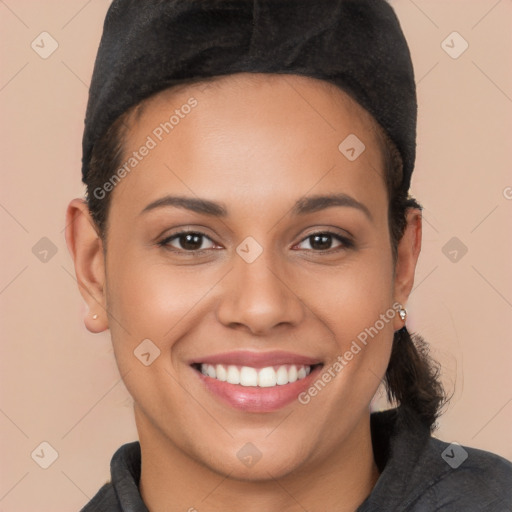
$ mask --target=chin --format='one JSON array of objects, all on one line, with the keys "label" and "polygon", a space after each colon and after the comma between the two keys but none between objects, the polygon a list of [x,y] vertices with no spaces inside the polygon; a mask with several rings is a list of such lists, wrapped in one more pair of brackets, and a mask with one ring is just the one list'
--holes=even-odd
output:
[{"label": "chin", "polygon": [[282,457],[275,453],[270,454],[261,454],[261,459],[250,461],[240,461],[237,456],[229,461],[212,460],[208,461],[208,465],[211,470],[224,476],[228,476],[232,480],[243,482],[262,482],[270,480],[283,478],[297,470],[302,466],[301,460],[287,458],[284,453]]}]

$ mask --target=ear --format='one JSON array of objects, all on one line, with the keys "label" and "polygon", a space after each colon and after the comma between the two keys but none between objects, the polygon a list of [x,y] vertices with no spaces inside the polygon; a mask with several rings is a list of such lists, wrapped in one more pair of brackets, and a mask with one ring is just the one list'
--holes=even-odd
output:
[{"label": "ear", "polygon": [[[91,333],[98,333],[108,329],[108,320],[106,312],[105,277],[105,269],[103,249],[103,244],[90,213],[86,203],[83,199],[77,198],[71,201],[67,207],[65,235],[67,246],[73,260],[80,293],[89,307],[89,311],[84,319],[85,326]],[[97,315],[97,319],[92,317]]]},{"label": "ear", "polygon": [[[403,236],[398,245],[397,250],[397,260],[395,268],[394,289],[394,300],[400,303],[404,309],[413,286],[416,267],[421,248],[422,230],[422,214],[420,209],[416,208],[409,208],[406,215],[407,224],[405,228]],[[403,327],[404,323],[397,313],[394,320],[394,327],[395,331]]]}]

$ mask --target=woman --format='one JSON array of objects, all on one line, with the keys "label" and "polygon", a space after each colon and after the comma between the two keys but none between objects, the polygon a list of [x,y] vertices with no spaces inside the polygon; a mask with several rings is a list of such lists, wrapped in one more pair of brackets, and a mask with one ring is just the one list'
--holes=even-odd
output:
[{"label": "woman", "polygon": [[[105,484],[83,511],[279,510],[342,511],[506,510],[512,506],[510,491],[511,464],[497,455],[436,440],[430,436],[444,399],[436,365],[428,358],[422,338],[412,339],[406,327],[406,307],[421,246],[421,207],[408,193],[415,158],[416,100],[413,71],[408,49],[393,9],[383,1],[156,1],[114,0],[107,15],[92,81],[84,133],[83,180],[87,187],[87,201],[75,198],[68,207],[66,236],[82,294],[91,310],[85,321],[91,333],[110,329],[118,368],[133,399],[139,441],[121,446],[112,459],[112,481]],[[371,402],[382,380],[397,408],[371,414]]]}]

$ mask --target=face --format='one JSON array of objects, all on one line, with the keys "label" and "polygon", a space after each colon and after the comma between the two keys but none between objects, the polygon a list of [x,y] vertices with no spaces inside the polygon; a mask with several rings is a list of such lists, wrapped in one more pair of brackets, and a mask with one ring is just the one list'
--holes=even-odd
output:
[{"label": "face", "polygon": [[[209,469],[245,479],[276,477],[311,468],[330,457],[354,450],[367,422],[369,404],[384,375],[389,358],[394,331],[404,325],[396,313],[396,302],[406,299],[396,287],[387,219],[388,207],[380,147],[370,116],[342,91],[308,77],[241,74],[222,78],[210,87],[192,86],[162,93],[148,101],[139,118],[130,122],[123,163],[133,156],[112,193],[105,260],[102,268],[105,327],[109,327],[120,372],[134,401],[140,440],[175,448]],[[247,456],[261,459],[254,465],[243,463]]]}]

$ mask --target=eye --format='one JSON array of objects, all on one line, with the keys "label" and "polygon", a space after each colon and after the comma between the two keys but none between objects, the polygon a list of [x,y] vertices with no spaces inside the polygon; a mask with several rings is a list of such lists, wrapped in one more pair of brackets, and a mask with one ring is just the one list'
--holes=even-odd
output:
[{"label": "eye", "polygon": [[214,245],[213,241],[206,235],[204,233],[195,231],[183,231],[174,234],[157,243],[159,246],[172,248],[172,250],[191,252],[200,251],[213,248],[214,247],[204,247],[203,242],[207,239]]},{"label": "eye", "polygon": [[[192,254],[216,248],[215,243],[205,234],[199,231],[182,231],[173,234],[158,242],[159,246],[164,247],[176,252],[182,252]],[[304,249],[315,252],[336,252],[336,249],[343,248],[351,248],[355,245],[351,240],[338,234],[327,231],[312,233],[302,240],[295,248],[305,243],[310,247],[302,247]],[[338,246],[332,246],[333,242],[337,242]],[[205,241],[209,241],[211,245],[205,244]]]},{"label": "eye", "polygon": [[352,241],[342,236],[332,232],[327,231],[323,232],[319,232],[311,234],[304,239],[299,245],[305,242],[310,246],[305,248],[308,250],[312,250],[316,252],[325,252],[328,250],[333,248],[332,245],[333,241],[336,241],[340,244],[334,249],[341,247],[350,248],[354,245]]}]

